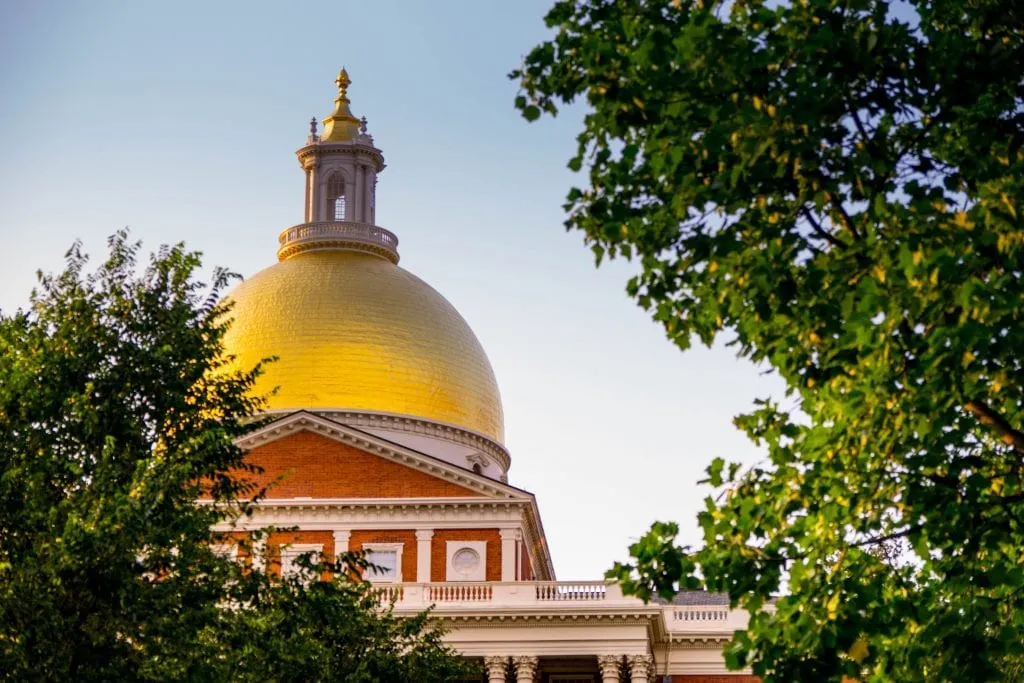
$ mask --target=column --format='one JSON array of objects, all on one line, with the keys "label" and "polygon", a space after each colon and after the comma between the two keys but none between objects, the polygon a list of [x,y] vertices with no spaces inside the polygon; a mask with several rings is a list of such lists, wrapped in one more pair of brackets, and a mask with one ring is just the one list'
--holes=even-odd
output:
[{"label": "column", "polygon": [[518,656],[513,658],[517,683],[533,683],[538,672],[539,660],[538,656]]},{"label": "column", "polygon": [[263,535],[251,543],[251,565],[254,570],[263,570],[265,567],[265,563],[267,551],[267,536]]},{"label": "column", "polygon": [[431,582],[432,538],[434,534],[434,529],[420,529],[415,531],[417,542],[417,567],[416,582],[421,583]]},{"label": "column", "polygon": [[350,530],[335,529],[333,532],[335,560],[342,554],[348,551],[349,547],[349,542],[351,534]]},{"label": "column", "polygon": [[484,658],[484,664],[487,677],[488,683],[505,683],[508,667],[508,657],[502,656],[488,656]]},{"label": "column", "polygon": [[654,661],[652,656],[648,655],[634,655],[627,658],[632,683],[647,683],[653,677]]},{"label": "column", "polygon": [[308,217],[306,222],[315,222],[321,219],[319,212],[318,202],[321,193],[317,186],[319,179],[319,174],[317,168],[317,163],[313,162],[307,169],[309,186],[307,212]]},{"label": "column", "polygon": [[621,679],[621,665],[622,657],[618,655],[599,655],[597,659],[602,678],[602,683],[619,683]]},{"label": "column", "polygon": [[501,540],[501,581],[508,582],[516,580],[516,544],[520,537],[520,533],[518,529],[499,529]]},{"label": "column", "polygon": [[363,165],[357,161],[353,167],[354,175],[354,191],[351,196],[346,220],[358,222],[362,222],[364,200],[365,180],[363,170]]}]

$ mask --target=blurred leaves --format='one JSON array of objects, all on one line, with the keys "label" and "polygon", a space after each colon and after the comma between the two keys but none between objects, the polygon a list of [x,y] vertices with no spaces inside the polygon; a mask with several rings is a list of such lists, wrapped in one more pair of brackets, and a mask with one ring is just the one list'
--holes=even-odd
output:
[{"label": "blurred leaves", "polygon": [[751,611],[751,622],[725,652],[730,666],[749,666],[766,681],[1006,680],[1022,659],[1024,510],[1024,389],[1021,384],[1024,169],[1024,13],[1008,0],[909,0],[803,0],[779,3],[756,0],[558,1],[546,17],[554,37],[533,49],[512,76],[522,84],[517,106],[528,120],[580,100],[586,113],[570,168],[585,176],[566,196],[567,228],[581,231],[597,259],[631,257],[639,267],[626,289],[681,349],[723,336],[739,355],[770,369],[785,381],[788,396],[762,401],[735,422],[768,454],[765,462],[747,470],[715,461],[707,482],[720,489],[700,517],[705,543],[699,550],[673,546],[673,528],[659,523],[630,550],[633,560],[612,570],[632,592],[649,598],[698,584]]}]

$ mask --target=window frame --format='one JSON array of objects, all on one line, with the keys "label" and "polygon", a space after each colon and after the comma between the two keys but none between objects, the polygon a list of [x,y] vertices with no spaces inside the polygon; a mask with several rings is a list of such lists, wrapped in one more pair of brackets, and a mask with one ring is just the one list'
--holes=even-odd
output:
[{"label": "window frame", "polygon": [[372,583],[400,583],[403,581],[402,572],[402,565],[404,546],[406,544],[399,542],[368,542],[362,544],[361,548],[364,554],[371,552],[395,552],[396,557],[395,566],[395,575],[390,577],[377,575],[373,570],[368,569],[364,578],[368,580]]},{"label": "window frame", "polygon": [[[296,574],[302,578],[314,578],[304,576],[305,568],[292,565],[293,559],[298,557],[307,553],[323,553],[324,543],[283,543],[278,546],[278,557],[279,573],[282,579]],[[287,558],[289,571],[286,572],[286,560]]]},{"label": "window frame", "polygon": [[[462,583],[486,581],[487,571],[487,541],[473,540],[448,540],[446,544],[446,582],[455,582]],[[455,570],[453,563],[455,555],[465,548],[476,552],[480,559],[480,563],[471,577],[465,577]]]}]

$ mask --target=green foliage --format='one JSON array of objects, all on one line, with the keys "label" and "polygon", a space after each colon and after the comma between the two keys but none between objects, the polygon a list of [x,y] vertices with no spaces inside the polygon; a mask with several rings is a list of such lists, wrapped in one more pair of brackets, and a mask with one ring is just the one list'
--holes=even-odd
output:
[{"label": "green foliage", "polygon": [[[588,106],[571,170],[586,170],[589,183],[568,193],[566,227],[581,230],[597,257],[636,256],[642,269],[626,288],[681,348],[723,336],[741,356],[772,368],[789,387],[785,404],[764,400],[735,423],[767,451],[768,460],[746,471],[718,462],[709,469],[710,483],[724,488],[700,516],[705,542],[700,550],[671,547],[674,529],[658,525],[632,549],[634,561],[612,570],[639,594],[668,593],[699,578],[707,589],[726,592],[753,616],[727,652],[730,665],[748,665],[767,680],[1004,680],[1021,656],[1024,621],[1024,387],[1021,382],[1024,213],[1024,14],[1011,0],[909,0],[803,0],[780,3],[755,0],[558,1],[546,18],[556,35],[532,51],[514,76],[523,86],[517,105],[528,121],[582,97]],[[903,553],[886,549],[906,541]]]},{"label": "green foliage", "polygon": [[93,273],[86,273],[87,260],[77,244],[67,255],[67,268],[58,276],[42,276],[28,311],[0,317],[0,678],[7,680],[394,680],[439,680],[457,665],[425,616],[402,621],[376,608],[368,587],[339,572],[337,580],[309,585],[276,581],[217,556],[210,548],[217,539],[210,526],[228,516],[243,515],[261,494],[245,477],[251,471],[234,441],[256,425],[250,417],[264,405],[249,395],[260,369],[230,372],[221,351],[228,310],[221,297],[232,276],[218,269],[209,288],[195,279],[200,257],[179,246],[161,249],[140,272],[135,245],[121,232],[110,239],[110,257]]}]

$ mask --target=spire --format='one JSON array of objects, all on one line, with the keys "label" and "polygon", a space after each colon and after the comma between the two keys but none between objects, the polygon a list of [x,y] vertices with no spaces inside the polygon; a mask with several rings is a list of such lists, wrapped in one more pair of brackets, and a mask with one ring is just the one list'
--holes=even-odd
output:
[{"label": "spire", "polygon": [[349,106],[350,101],[347,95],[347,90],[351,80],[344,66],[335,81],[338,88],[338,96],[335,100],[335,108],[333,113],[323,121],[324,127],[320,140],[324,142],[347,142],[353,140],[357,134],[360,122],[352,113]]}]

